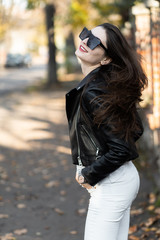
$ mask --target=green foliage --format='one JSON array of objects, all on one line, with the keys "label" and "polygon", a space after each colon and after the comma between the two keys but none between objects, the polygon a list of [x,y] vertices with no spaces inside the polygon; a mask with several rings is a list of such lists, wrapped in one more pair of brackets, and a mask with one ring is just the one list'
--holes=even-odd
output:
[{"label": "green foliage", "polygon": [[77,28],[75,27],[86,25],[86,24],[89,19],[89,15],[90,1],[86,0],[72,0],[71,3],[69,11],[69,17],[68,21],[71,25],[72,23],[73,28]]},{"label": "green foliage", "polygon": [[27,0],[27,8],[29,9],[33,9],[39,7],[41,4],[46,3],[46,0]]},{"label": "green foliage", "polygon": [[[68,19],[69,24],[71,24],[74,29],[80,27],[78,26],[91,25],[98,23],[98,24],[105,21],[110,21],[111,23],[110,16],[114,14],[115,14],[119,15],[121,20],[117,20],[119,21],[118,23],[116,19],[111,22],[114,24],[123,25],[125,21],[128,21],[130,17],[130,12],[131,8],[134,4],[135,0],[116,0],[110,1],[106,0],[100,1],[102,0],[94,0],[90,1],[86,0],[71,0],[71,3],[69,11],[69,21]],[[136,3],[139,2],[144,2],[144,0],[137,0]]]},{"label": "green foliage", "polygon": [[94,1],[92,4],[95,9],[99,12],[100,16],[105,17],[111,14],[112,13],[118,13],[118,8],[116,4],[110,3],[107,4],[103,2],[103,4],[101,1],[97,0],[98,1]]},{"label": "green foliage", "polygon": [[97,0],[93,2],[93,5],[97,10],[102,17],[108,16],[112,14],[119,14],[121,16],[122,20],[122,24],[126,21],[130,20],[129,19],[130,8],[134,5],[134,0],[120,0],[114,1],[110,3],[104,2],[106,1],[101,2],[100,0]]}]

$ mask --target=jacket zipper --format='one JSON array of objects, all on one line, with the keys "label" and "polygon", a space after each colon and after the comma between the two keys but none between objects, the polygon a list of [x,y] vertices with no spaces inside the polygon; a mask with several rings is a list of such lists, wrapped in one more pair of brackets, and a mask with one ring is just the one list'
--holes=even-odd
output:
[{"label": "jacket zipper", "polygon": [[79,104],[76,116],[75,127],[77,141],[78,155],[77,159],[79,164],[79,166],[83,166],[80,155],[80,146],[78,137],[78,133],[77,128],[78,118],[80,107],[80,106]]},{"label": "jacket zipper", "polygon": [[100,156],[99,155],[99,150],[100,150],[98,146],[97,146],[95,142],[88,132],[85,126],[83,124],[82,127],[87,135],[91,141],[96,150],[96,158],[97,160]]}]

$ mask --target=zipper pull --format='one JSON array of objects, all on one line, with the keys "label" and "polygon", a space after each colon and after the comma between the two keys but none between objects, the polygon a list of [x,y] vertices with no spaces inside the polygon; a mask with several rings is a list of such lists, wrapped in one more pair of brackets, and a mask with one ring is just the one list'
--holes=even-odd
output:
[{"label": "zipper pull", "polygon": [[77,157],[79,165],[79,166],[83,166],[80,156]]},{"label": "zipper pull", "polygon": [[98,157],[99,152],[99,148],[97,147],[96,153],[96,157]]},{"label": "zipper pull", "polygon": [[97,146],[96,155],[96,160],[100,158],[102,156],[98,155],[99,153],[99,148]]}]

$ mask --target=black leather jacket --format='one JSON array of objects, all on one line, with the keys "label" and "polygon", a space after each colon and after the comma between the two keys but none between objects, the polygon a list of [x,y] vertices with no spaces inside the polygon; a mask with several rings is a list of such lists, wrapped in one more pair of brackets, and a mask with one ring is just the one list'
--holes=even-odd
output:
[{"label": "black leather jacket", "polygon": [[[91,72],[80,82],[78,86],[66,94],[66,110],[69,127],[69,131],[73,164],[87,166],[82,170],[82,174],[88,183],[93,186],[108,175],[110,173],[114,171],[126,162],[134,159],[138,157],[138,154],[134,142],[142,135],[143,131],[143,127],[140,119],[137,112],[137,121],[140,123],[141,131],[137,133],[133,136],[134,141],[131,145],[121,138],[112,134],[109,127],[103,124],[99,127],[92,124],[93,117],[93,113],[95,105],[90,102],[94,97],[98,96],[103,93],[103,84],[106,84],[103,79],[94,78],[87,84],[88,80],[97,74],[100,68],[97,68]],[[82,114],[81,107],[86,115]],[[83,94],[81,93],[84,88]]]}]

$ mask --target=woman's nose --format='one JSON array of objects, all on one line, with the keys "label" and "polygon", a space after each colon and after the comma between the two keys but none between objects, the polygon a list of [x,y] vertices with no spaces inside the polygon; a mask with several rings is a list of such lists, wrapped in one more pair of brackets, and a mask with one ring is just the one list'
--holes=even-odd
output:
[{"label": "woman's nose", "polygon": [[84,38],[86,39],[82,40],[83,43],[87,45],[88,39],[90,38]]}]

